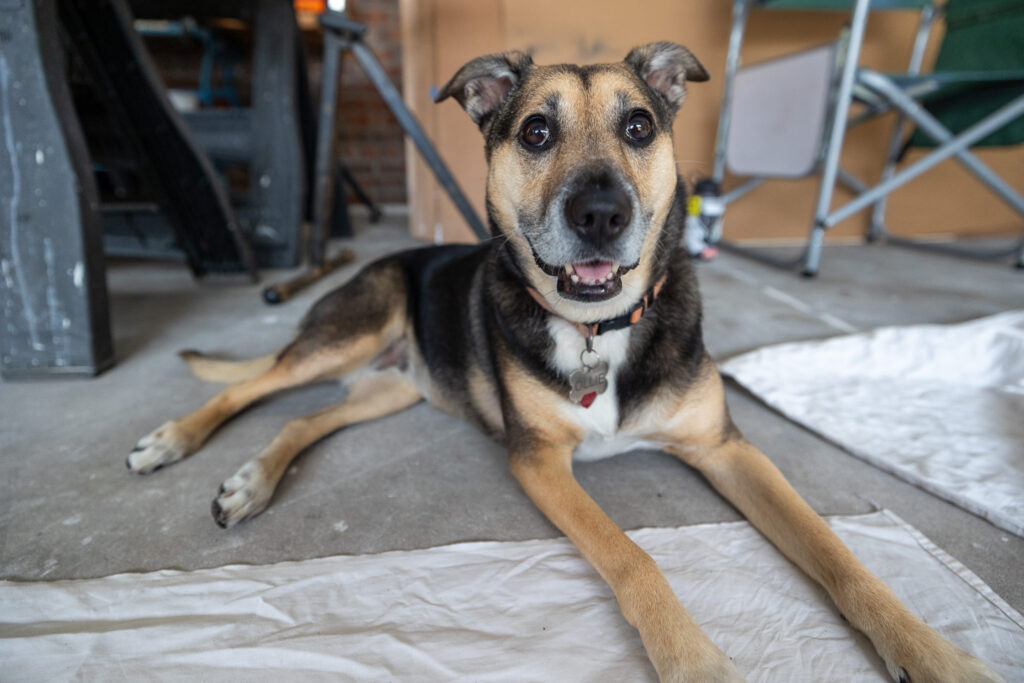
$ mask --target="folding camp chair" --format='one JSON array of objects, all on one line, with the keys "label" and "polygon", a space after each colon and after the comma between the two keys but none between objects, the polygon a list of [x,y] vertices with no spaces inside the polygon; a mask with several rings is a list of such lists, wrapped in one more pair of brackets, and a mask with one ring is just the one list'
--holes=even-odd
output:
[{"label": "folding camp chair", "polygon": [[[801,266],[806,277],[818,273],[824,234],[830,227],[863,209],[874,206],[869,240],[888,235],[884,224],[885,198],[893,190],[952,156],[1023,217],[1024,198],[968,151],[976,144],[1019,144],[1024,138],[1024,3],[1020,0],[952,0],[943,5],[927,0],[734,0],[734,14],[727,61],[725,93],[719,125],[712,181],[720,188],[726,167],[752,178],[716,201],[707,201],[710,241],[720,240],[723,208],[762,183],[768,177],[799,177],[818,170],[822,176],[810,236],[801,257],[786,262],[765,254],[745,249],[741,252],[783,266]],[[847,9],[854,6],[850,27],[835,45],[738,71],[739,54],[747,17],[752,6],[782,9]],[[922,13],[907,74],[883,75],[857,66],[869,10],[916,9]],[[872,188],[838,166],[846,129],[894,109],[899,113],[881,182]],[[779,134],[781,128],[772,129],[772,110],[792,117],[792,110],[765,100],[743,106],[750,89],[786,94],[786,83],[799,83],[804,96],[821,90],[823,106],[800,108],[800,125],[787,121],[789,132],[798,136],[767,162],[729,139],[738,121],[746,125],[739,137],[748,141]],[[947,32],[933,74],[920,74],[925,47],[934,22],[947,9]],[[898,173],[895,169],[904,149],[906,119],[917,125],[909,144],[934,144],[936,149]],[[858,196],[836,210],[829,210],[836,181],[853,189]],[[984,258],[1015,254],[1017,267],[1024,267],[1024,238],[1009,251],[988,253],[959,251]],[[856,101],[865,109],[851,118],[849,108]],[[807,139],[817,151],[807,162]],[[908,243],[889,235],[890,242]],[[751,87],[743,89],[745,74]]]}]

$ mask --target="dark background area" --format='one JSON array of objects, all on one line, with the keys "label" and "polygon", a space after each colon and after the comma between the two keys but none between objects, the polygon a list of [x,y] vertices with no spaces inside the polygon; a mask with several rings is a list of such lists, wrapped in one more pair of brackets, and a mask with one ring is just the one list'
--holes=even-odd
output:
[{"label": "dark background area", "polygon": [[[382,203],[407,203],[403,135],[398,123],[352,56],[346,56],[342,72],[337,118],[338,153],[356,178],[375,201]],[[396,87],[401,88],[402,62],[398,0],[357,0],[347,9],[350,18],[367,26],[368,30],[364,40],[374,52]],[[197,83],[202,49],[196,40],[147,37],[146,42],[169,89],[194,89]],[[322,53],[321,35],[311,15],[299,15],[314,97],[319,97]],[[244,105],[249,96],[250,65],[243,61],[236,66],[236,87]],[[249,41],[247,29],[239,21],[238,30],[230,36],[236,47],[247,50]],[[355,199],[350,193],[348,202],[355,203]]]}]

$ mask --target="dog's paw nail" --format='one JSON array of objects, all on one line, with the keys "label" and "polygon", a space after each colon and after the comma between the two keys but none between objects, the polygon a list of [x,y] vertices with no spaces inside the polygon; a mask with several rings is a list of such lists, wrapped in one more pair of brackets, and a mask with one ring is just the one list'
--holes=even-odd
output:
[{"label": "dog's paw nail", "polygon": [[217,499],[214,499],[211,504],[211,512],[216,524],[222,528],[227,528],[227,515]]},{"label": "dog's paw nail", "polygon": [[227,528],[258,514],[265,509],[272,495],[274,485],[266,479],[259,465],[249,462],[237,472],[222,483],[218,489],[217,495],[212,505],[213,516],[220,526]]},{"label": "dog's paw nail", "polygon": [[186,437],[174,423],[168,423],[140,440],[130,453],[126,462],[128,469],[139,474],[146,474],[154,472],[187,456],[191,453]]},{"label": "dog's paw nail", "polygon": [[211,504],[211,512],[215,522],[219,526],[226,529],[228,525],[227,522],[227,517],[224,510],[221,506],[218,499],[214,499]]}]

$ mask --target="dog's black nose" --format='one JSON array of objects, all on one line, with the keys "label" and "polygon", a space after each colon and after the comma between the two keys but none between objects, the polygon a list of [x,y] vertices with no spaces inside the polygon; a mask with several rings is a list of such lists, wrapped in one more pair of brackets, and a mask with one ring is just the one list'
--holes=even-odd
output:
[{"label": "dog's black nose", "polygon": [[618,188],[610,187],[592,186],[580,190],[570,197],[566,204],[566,214],[569,227],[583,240],[598,247],[605,245],[618,237],[629,224],[631,217],[631,202],[625,192]]}]

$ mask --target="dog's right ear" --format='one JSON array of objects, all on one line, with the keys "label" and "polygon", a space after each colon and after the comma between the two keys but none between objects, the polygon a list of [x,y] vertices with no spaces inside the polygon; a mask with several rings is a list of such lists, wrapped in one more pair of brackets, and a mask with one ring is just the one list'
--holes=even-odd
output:
[{"label": "dog's right ear", "polygon": [[454,97],[479,127],[483,130],[493,114],[517,87],[534,63],[528,54],[518,51],[510,51],[479,57],[465,64],[437,94],[435,102],[441,102],[449,97]]},{"label": "dog's right ear", "polygon": [[703,82],[709,80],[709,74],[689,49],[675,43],[663,41],[634,48],[624,60],[650,88],[663,97],[673,115],[678,111],[686,95],[686,81]]}]

